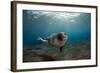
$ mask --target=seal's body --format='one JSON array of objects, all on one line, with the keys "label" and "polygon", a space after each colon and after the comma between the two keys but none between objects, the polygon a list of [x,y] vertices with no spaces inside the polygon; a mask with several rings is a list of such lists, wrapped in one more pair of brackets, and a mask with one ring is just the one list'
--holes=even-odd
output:
[{"label": "seal's body", "polygon": [[60,33],[55,33],[51,35],[47,38],[45,39],[39,38],[39,40],[41,40],[43,42],[48,43],[52,45],[60,47],[60,51],[62,51],[62,49],[64,46],[68,38],[67,34],[66,36],[64,32],[58,32]]}]

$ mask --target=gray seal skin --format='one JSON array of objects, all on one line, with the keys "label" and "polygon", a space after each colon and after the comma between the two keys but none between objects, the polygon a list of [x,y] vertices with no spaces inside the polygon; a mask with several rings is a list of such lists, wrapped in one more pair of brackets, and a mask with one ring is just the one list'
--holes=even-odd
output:
[{"label": "gray seal skin", "polygon": [[39,37],[38,41],[39,40],[42,42],[46,43],[59,47],[60,52],[62,52],[62,48],[63,48],[65,44],[68,39],[68,38],[67,34],[66,36],[64,32],[58,32],[60,33],[55,33],[50,35],[50,36],[45,39],[44,39],[40,37]]}]

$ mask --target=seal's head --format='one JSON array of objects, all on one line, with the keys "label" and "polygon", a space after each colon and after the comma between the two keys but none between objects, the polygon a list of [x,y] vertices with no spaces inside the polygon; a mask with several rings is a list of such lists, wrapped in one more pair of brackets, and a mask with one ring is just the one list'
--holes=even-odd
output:
[{"label": "seal's head", "polygon": [[60,33],[56,33],[55,35],[51,35],[53,36],[49,38],[49,43],[56,46],[61,47],[63,47],[65,44],[68,38],[67,35],[66,36],[64,32],[58,32]]},{"label": "seal's head", "polygon": [[57,34],[57,39],[60,41],[66,41],[67,37],[64,32],[61,32]]}]

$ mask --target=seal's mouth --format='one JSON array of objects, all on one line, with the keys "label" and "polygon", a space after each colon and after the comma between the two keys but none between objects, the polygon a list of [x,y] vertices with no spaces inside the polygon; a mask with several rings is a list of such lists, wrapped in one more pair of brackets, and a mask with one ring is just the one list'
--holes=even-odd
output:
[{"label": "seal's mouth", "polygon": [[65,41],[66,40],[66,36],[62,36],[62,41]]},{"label": "seal's mouth", "polygon": [[62,39],[64,40],[68,39],[66,38],[66,37]]}]

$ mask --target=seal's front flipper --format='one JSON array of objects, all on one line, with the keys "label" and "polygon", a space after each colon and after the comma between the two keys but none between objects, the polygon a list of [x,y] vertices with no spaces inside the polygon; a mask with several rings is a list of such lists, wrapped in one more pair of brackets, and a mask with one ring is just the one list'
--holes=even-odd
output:
[{"label": "seal's front flipper", "polygon": [[60,47],[60,52],[64,51],[63,50],[63,47]]}]

